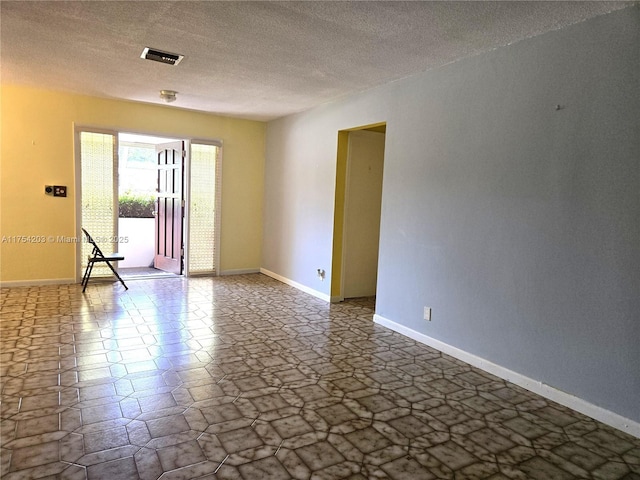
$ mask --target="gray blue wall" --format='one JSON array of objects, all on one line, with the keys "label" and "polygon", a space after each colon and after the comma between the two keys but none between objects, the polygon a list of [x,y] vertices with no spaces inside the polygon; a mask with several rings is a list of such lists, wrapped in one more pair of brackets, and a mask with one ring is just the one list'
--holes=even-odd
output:
[{"label": "gray blue wall", "polygon": [[[303,113],[269,123],[267,133],[263,259],[263,268],[328,295],[330,281],[320,282],[315,273],[319,267],[331,274],[337,130],[386,121],[387,128],[376,314],[636,421],[640,419],[640,10],[637,6],[470,58]],[[422,321],[423,305],[433,308],[433,322]]]}]

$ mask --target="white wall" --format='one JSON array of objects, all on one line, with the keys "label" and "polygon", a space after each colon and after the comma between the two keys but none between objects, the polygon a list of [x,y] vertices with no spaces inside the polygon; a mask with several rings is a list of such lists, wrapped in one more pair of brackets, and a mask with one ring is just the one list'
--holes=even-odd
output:
[{"label": "white wall", "polygon": [[118,246],[118,252],[124,256],[125,260],[118,263],[118,268],[143,267],[148,267],[153,265],[155,246],[155,218],[118,218],[118,236],[124,240]]},{"label": "white wall", "polygon": [[[330,282],[319,283],[315,270],[323,267],[330,277],[337,139],[338,130],[385,121],[387,125],[376,314],[416,331],[520,373],[630,419],[640,422],[640,187],[640,35],[640,9],[636,6],[468,59],[269,124],[267,132],[263,258],[264,268],[309,288],[328,294]],[[433,322],[422,321],[423,306],[433,307]]]}]

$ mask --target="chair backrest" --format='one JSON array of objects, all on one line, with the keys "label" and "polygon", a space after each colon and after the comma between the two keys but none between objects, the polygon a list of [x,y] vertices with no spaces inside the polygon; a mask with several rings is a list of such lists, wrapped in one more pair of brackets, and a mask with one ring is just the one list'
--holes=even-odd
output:
[{"label": "chair backrest", "polygon": [[81,228],[84,233],[87,240],[93,247],[93,250],[92,254],[95,258],[96,256],[100,257],[104,257],[104,255],[100,249],[97,244],[91,236],[87,231],[86,229],[82,228]]}]

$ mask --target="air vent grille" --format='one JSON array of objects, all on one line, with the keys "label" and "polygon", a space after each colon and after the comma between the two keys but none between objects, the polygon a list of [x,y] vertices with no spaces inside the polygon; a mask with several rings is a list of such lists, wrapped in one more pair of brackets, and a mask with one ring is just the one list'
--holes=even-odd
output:
[{"label": "air vent grille", "polygon": [[154,61],[171,65],[177,65],[183,59],[183,55],[166,52],[148,47],[145,47],[141,55],[141,58]]}]

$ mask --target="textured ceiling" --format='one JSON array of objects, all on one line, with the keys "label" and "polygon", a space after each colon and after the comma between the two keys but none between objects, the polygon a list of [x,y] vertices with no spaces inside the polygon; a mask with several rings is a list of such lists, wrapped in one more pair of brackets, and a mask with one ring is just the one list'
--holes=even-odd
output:
[{"label": "textured ceiling", "polygon": [[[534,1],[500,2],[344,1],[340,2],[148,1],[0,1],[0,9],[2,81],[98,96],[161,104],[158,93],[162,89],[178,90],[178,99],[172,106],[265,121],[302,110],[360,91],[574,23],[627,6],[630,2],[584,2]],[[176,67],[140,59],[145,46],[185,55],[183,61]]]}]

